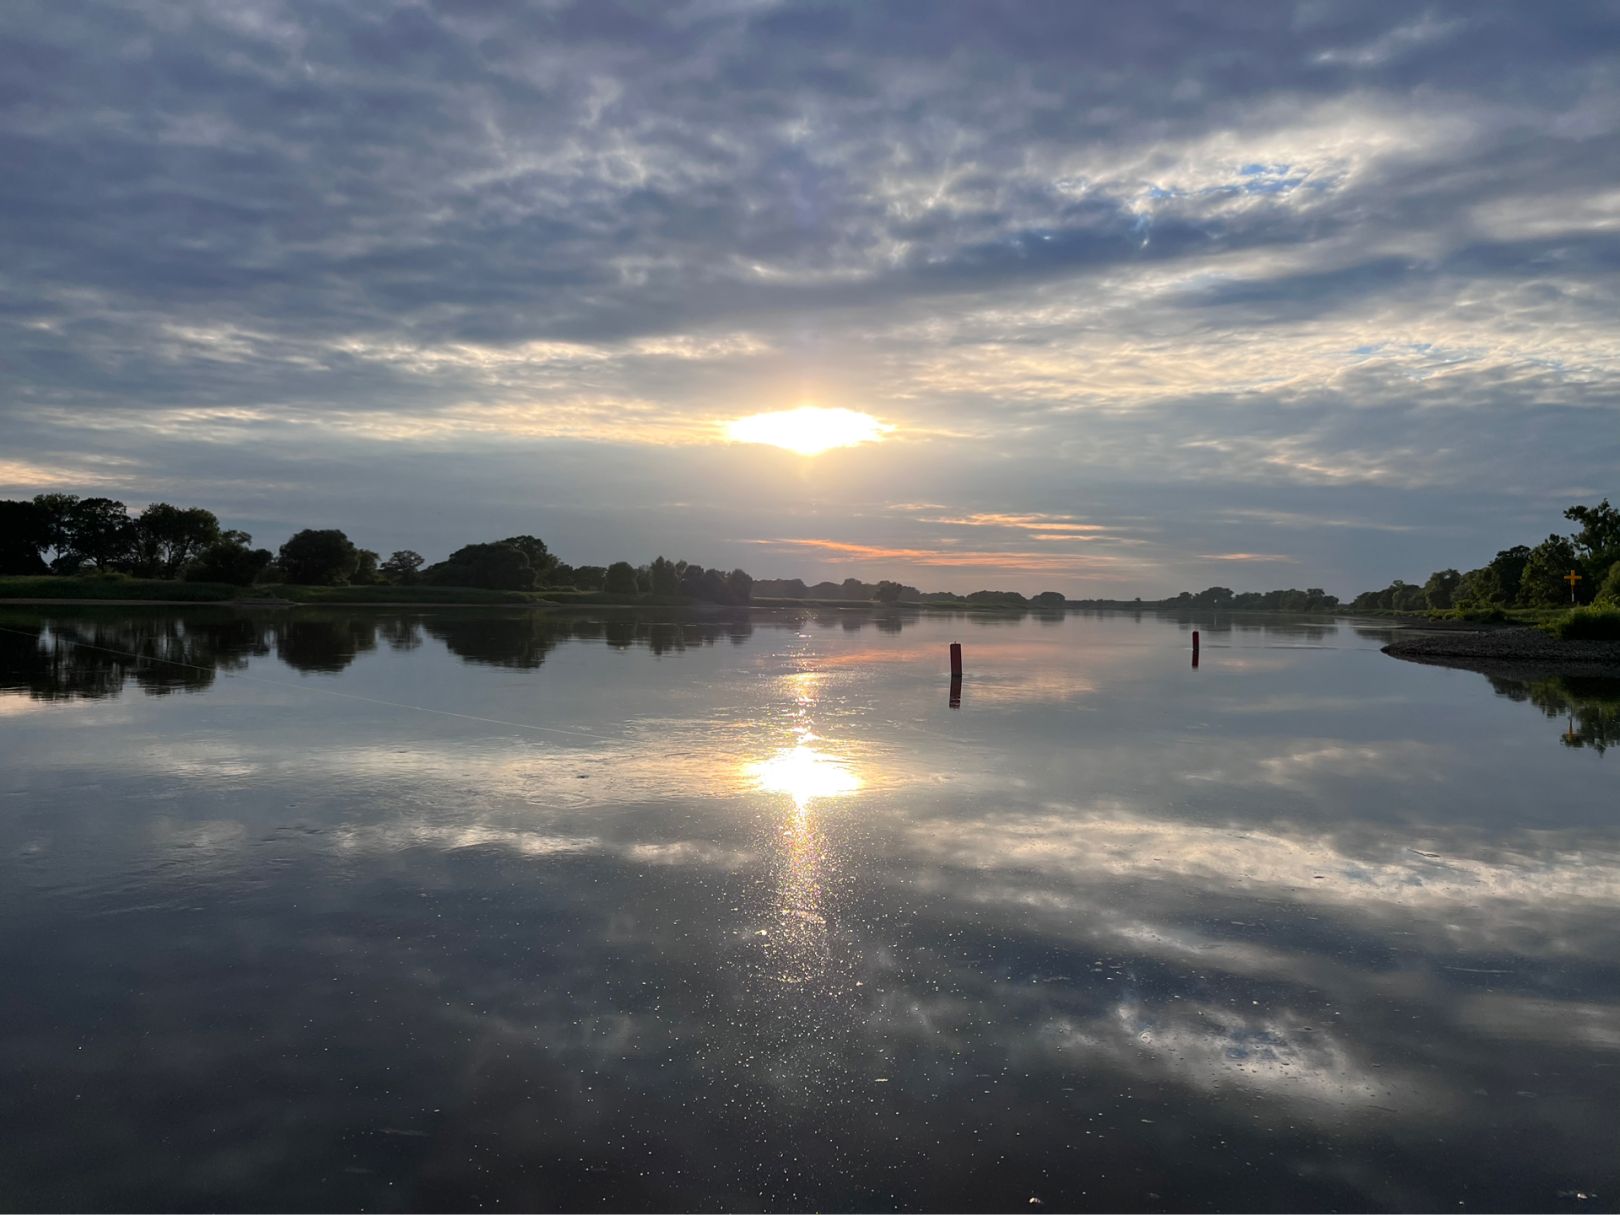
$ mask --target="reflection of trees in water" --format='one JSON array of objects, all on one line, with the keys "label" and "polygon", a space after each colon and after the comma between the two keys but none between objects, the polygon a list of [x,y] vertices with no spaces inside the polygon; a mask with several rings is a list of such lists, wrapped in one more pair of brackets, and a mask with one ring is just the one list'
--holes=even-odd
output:
[{"label": "reflection of trees in water", "polygon": [[269,652],[264,631],[258,621],[232,613],[185,615],[140,614],[114,617],[67,614],[43,620],[36,616],[0,618],[0,686],[26,689],[36,699],[100,698],[115,695],[130,681],[153,695],[211,687],[217,671],[243,669],[249,657]]},{"label": "reflection of trees in water", "polygon": [[1620,740],[1620,679],[1597,677],[1551,677],[1535,680],[1518,680],[1487,676],[1493,688],[1500,695],[1517,702],[1533,704],[1551,719],[1564,719],[1566,726],[1560,737],[1564,745],[1576,748],[1590,748],[1601,754]]},{"label": "reflection of trees in water", "polygon": [[[1223,613],[1201,612],[1194,610],[1177,610],[1158,613],[1159,618],[1173,621],[1185,631],[1196,628],[1204,635],[1261,635],[1273,633],[1290,640],[1319,642],[1334,635],[1340,626],[1335,622],[1324,622],[1282,616],[1270,617],[1259,615],[1246,617]],[[1351,625],[1359,635],[1363,631]]]},{"label": "reflection of trees in water", "polygon": [[332,613],[312,613],[300,612],[276,621],[274,628],[277,658],[298,671],[309,673],[335,673],[345,670],[359,654],[376,649],[381,618]]},{"label": "reflection of trees in water", "polygon": [[130,681],[152,694],[211,687],[218,672],[244,669],[249,658],[274,653],[285,665],[304,673],[337,673],[382,644],[397,652],[418,649],[429,635],[466,663],[528,670],[538,668],[555,647],[567,640],[601,643],[620,649],[643,648],[657,656],[721,644],[741,645],[759,628],[801,630],[808,622],[852,632],[872,626],[885,633],[899,633],[917,614],[891,609],[826,609],[682,618],[627,612],[591,617],[542,612],[383,612],[349,609],[301,609],[284,613],[253,613],[222,609],[133,609],[114,614],[105,608],[64,608],[45,613],[18,610],[1,616],[0,687],[25,689],[38,699],[116,696]]},{"label": "reflection of trees in water", "polygon": [[555,622],[543,614],[529,613],[471,617],[450,615],[426,617],[422,623],[428,634],[443,642],[451,653],[469,663],[525,670],[539,668],[549,653],[568,635],[565,627],[560,630]]},{"label": "reflection of trees in water", "polygon": [[387,617],[379,623],[378,630],[381,637],[388,645],[390,649],[400,653],[420,648],[423,640],[420,622],[410,617]]}]

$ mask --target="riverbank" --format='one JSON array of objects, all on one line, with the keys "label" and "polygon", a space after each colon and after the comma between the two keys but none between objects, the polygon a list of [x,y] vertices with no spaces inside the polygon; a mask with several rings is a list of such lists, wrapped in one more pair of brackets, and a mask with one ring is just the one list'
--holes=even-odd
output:
[{"label": "riverbank", "polygon": [[1383,653],[1407,661],[1458,668],[1507,677],[1558,675],[1620,678],[1620,641],[1560,640],[1537,628],[1503,628],[1470,632],[1451,630],[1441,633],[1419,633],[1399,638],[1382,648]]}]

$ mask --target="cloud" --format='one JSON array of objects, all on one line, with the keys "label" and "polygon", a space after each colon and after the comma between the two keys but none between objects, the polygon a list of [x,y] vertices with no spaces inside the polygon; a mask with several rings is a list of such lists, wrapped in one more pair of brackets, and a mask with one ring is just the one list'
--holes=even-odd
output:
[{"label": "cloud", "polygon": [[[936,520],[1006,532],[980,546],[1022,551],[1021,534],[1130,534],[1124,514],[1149,517],[1165,544],[1145,592],[1170,590],[1218,548],[1287,552],[1328,578],[1388,580],[1547,532],[1549,485],[1606,485],[1616,465],[1620,220],[1610,167],[1620,153],[1613,14],[1599,4],[1484,13],[1469,5],[1309,4],[1282,16],[1233,8],[1172,19],[1151,11],[1081,14],[1062,4],[936,6],[925,24],[901,9],[698,4],[633,14],[568,4],[538,15],[459,5],[261,2],[227,8],[12,5],[5,12],[0,318],[0,436],[10,493],[57,483],[202,500],[240,522],[389,531],[402,515],[384,500],[426,452],[455,465],[435,489],[450,506],[398,543],[420,548],[544,524],[557,477],[598,527],[553,519],[582,552],[619,542],[618,513],[666,509],[665,467],[696,477],[720,420],[814,401],[880,415],[899,429],[860,499],[942,502]],[[1403,546],[1344,527],[1326,543],[1275,514],[1378,519]],[[1248,537],[1218,543],[1168,513],[1192,498]],[[722,542],[701,512],[666,516],[687,545]],[[604,476],[573,475],[564,444],[596,443]],[[806,491],[788,514],[860,515]],[[936,524],[920,517],[892,548],[930,548]],[[723,481],[694,483],[741,501],[746,472]],[[270,508],[279,487],[295,485],[299,507]],[[95,482],[98,455],[132,461]],[[542,472],[515,478],[502,457]]]},{"label": "cloud", "polygon": [[894,563],[902,566],[941,567],[971,571],[985,570],[1073,574],[1082,571],[1090,578],[1117,581],[1116,558],[1089,554],[1066,554],[1030,551],[974,550],[950,546],[931,549],[895,547],[814,538],[779,538],[756,542],[766,546],[810,549],[856,563]]}]

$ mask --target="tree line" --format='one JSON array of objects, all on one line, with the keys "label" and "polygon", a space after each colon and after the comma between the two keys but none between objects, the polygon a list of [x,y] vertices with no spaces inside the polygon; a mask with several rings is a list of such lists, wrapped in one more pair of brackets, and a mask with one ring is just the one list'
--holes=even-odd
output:
[{"label": "tree line", "polygon": [[714,569],[661,556],[639,567],[623,560],[604,566],[573,566],[559,560],[537,536],[523,535],[464,546],[433,565],[413,550],[397,550],[386,557],[355,544],[339,529],[303,529],[274,551],[254,547],[248,532],[222,528],[212,511],[154,503],[134,516],[116,499],[47,492],[28,500],[0,500],[0,576],[118,572],[142,577],[236,584],[453,586],[505,590],[568,589],[687,598],[723,604],[750,603],[754,579],[745,571]]},{"label": "tree line", "polygon": [[[1464,573],[1453,568],[1434,571],[1422,585],[1397,579],[1385,588],[1363,592],[1352,599],[1351,609],[1492,611],[1516,607],[1549,607],[1597,603],[1620,606],[1620,512],[1605,499],[1596,506],[1575,505],[1564,511],[1564,517],[1580,525],[1571,535],[1551,534],[1537,546],[1518,545],[1499,551],[1489,563]],[[1567,577],[1572,573],[1578,575],[1572,589]]]}]

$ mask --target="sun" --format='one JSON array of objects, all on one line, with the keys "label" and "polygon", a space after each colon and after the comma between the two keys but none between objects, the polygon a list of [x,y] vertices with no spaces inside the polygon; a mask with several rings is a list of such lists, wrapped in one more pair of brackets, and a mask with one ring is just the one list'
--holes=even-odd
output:
[{"label": "sun", "polygon": [[848,409],[804,406],[792,410],[758,414],[732,420],[725,429],[730,441],[771,445],[805,456],[818,455],[832,449],[880,441],[895,428],[869,415]]}]

